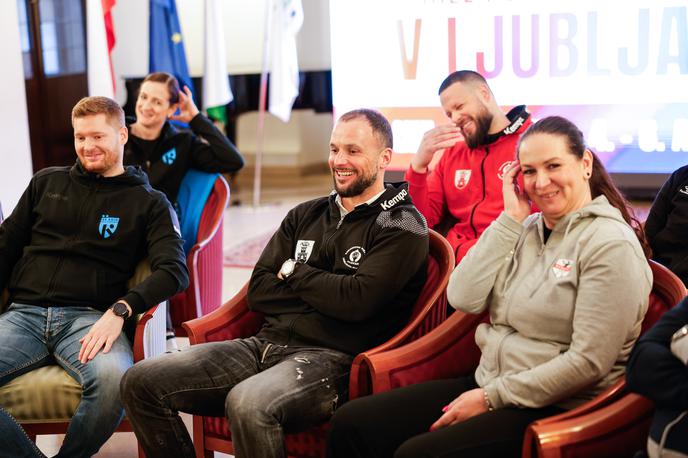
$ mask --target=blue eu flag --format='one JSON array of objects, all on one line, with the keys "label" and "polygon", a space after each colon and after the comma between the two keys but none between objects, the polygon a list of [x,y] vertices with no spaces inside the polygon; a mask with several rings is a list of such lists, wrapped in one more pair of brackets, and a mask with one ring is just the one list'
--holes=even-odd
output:
[{"label": "blue eu flag", "polygon": [[186,84],[193,94],[194,90],[188,69],[175,0],[150,0],[150,35],[149,72],[161,71],[168,72],[176,77],[182,87]]}]

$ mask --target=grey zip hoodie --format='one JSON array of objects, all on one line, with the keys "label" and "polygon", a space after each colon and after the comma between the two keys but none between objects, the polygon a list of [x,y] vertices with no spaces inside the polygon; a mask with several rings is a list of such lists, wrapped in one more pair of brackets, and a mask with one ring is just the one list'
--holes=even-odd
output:
[{"label": "grey zip hoodie", "polygon": [[503,212],[487,229],[452,274],[447,291],[450,305],[467,313],[479,313],[489,307],[491,324],[480,324],[475,337],[482,354],[476,374],[477,383],[484,388],[493,407],[519,406],[536,408],[554,404],[567,409],[582,404],[612,384],[624,374],[627,360],[633,345],[639,335],[652,283],[652,274],[636,236],[616,208],[610,205],[604,196],[599,196],[584,207],[563,217],[553,229],[545,245],[543,237],[543,219],[540,213],[530,215],[521,225]]}]

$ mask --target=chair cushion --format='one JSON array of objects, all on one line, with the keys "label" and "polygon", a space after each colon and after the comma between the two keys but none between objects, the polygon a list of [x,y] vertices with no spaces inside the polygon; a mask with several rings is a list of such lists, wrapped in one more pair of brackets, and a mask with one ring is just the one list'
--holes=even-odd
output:
[{"label": "chair cushion", "polygon": [[21,423],[44,423],[69,421],[73,415],[81,399],[82,387],[67,372],[57,365],[49,365],[34,370],[18,377],[0,387],[0,404]]}]

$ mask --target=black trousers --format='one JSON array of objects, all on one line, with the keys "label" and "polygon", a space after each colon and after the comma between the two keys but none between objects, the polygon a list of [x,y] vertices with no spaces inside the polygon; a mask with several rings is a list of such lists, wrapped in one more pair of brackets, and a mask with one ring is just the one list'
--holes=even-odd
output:
[{"label": "black trousers", "polygon": [[460,423],[429,432],[429,428],[442,414],[442,408],[464,392],[478,387],[475,381],[472,376],[456,379],[431,381],[357,399],[346,404],[335,413],[328,439],[328,458],[381,458],[392,457],[396,458],[505,457],[520,457],[524,432],[530,423],[539,419],[563,412],[561,408],[551,406],[539,409],[505,408],[478,415]]}]

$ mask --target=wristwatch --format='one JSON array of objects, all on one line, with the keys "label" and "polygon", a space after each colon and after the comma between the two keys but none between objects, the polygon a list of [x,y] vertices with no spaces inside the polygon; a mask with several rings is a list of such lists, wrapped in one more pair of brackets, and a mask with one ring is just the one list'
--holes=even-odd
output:
[{"label": "wristwatch", "polygon": [[285,279],[286,279],[292,275],[295,272],[296,266],[300,263],[293,259],[287,259],[283,264],[279,272],[284,280]]},{"label": "wristwatch", "polygon": [[129,312],[129,311],[126,305],[122,302],[118,301],[118,302],[114,303],[110,308],[116,316],[121,317],[126,320],[128,318]]}]

